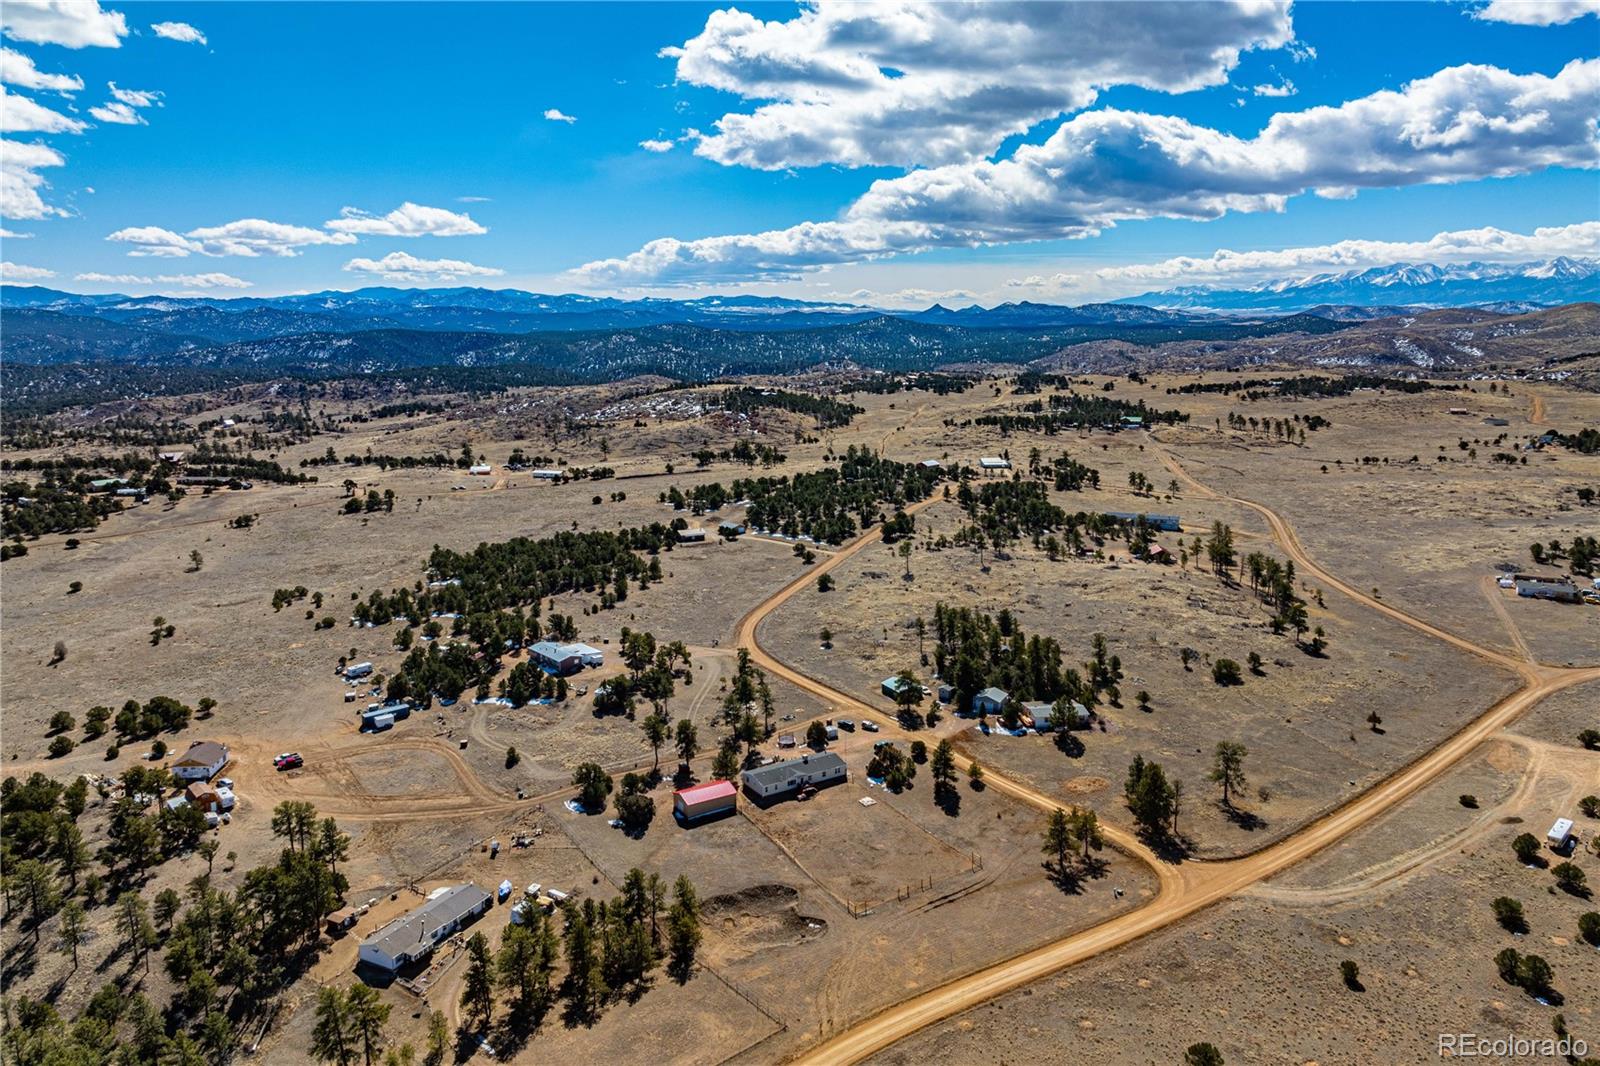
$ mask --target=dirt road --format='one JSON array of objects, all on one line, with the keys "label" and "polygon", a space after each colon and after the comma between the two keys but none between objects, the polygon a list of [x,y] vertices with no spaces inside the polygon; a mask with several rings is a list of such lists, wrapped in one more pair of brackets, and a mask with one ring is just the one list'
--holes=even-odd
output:
[{"label": "dirt road", "polygon": [[[1553,692],[1600,677],[1600,667],[1569,669],[1550,667],[1509,656],[1442,629],[1360,591],[1318,566],[1306,553],[1292,527],[1270,507],[1248,500],[1225,496],[1196,481],[1164,448],[1155,449],[1172,473],[1203,494],[1241,504],[1263,515],[1280,547],[1302,568],[1359,604],[1519,675],[1525,683],[1450,738],[1365,792],[1278,843],[1239,859],[1215,862],[1189,862],[1177,867],[1159,860],[1128,830],[1105,826],[1110,843],[1148,862],[1160,878],[1159,893],[1147,906],[913,997],[861,1022],[801,1054],[796,1061],[821,1064],[855,1063],[944,1018],[1163,928],[1266,879],[1351,834],[1402,802]],[[867,705],[789,668],[759,647],[759,624],[816,576],[810,571],[748,614],[738,627],[737,644],[748,649],[757,665],[843,708],[860,709]],[[1023,801],[1049,809],[1062,804],[990,771],[985,783]],[[818,569],[831,569],[876,539],[869,534],[848,546]]]}]

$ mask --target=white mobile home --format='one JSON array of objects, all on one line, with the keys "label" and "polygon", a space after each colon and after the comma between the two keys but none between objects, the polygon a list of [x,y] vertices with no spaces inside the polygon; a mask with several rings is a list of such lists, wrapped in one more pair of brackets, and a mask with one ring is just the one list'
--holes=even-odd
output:
[{"label": "white mobile home", "polygon": [[471,882],[442,889],[421,906],[385,925],[360,944],[358,962],[392,973],[431,954],[436,945],[491,907],[492,899],[488,893]]},{"label": "white mobile home", "polygon": [[767,799],[792,793],[808,786],[821,786],[842,781],[847,778],[847,769],[843,760],[836,754],[829,752],[804,755],[799,759],[776,763],[742,772],[743,788],[755,798]]}]

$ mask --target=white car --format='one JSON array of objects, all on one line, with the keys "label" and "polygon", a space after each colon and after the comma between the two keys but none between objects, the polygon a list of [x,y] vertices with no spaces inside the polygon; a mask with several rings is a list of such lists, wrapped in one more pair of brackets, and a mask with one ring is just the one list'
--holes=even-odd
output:
[{"label": "white car", "polygon": [[865,731],[874,733],[879,731],[879,727],[876,722],[869,720],[863,720],[861,723],[861,728]]},{"label": "white car", "polygon": [[232,790],[234,786],[234,783],[231,778],[224,777],[218,779],[216,783],[219,788],[222,788]]}]

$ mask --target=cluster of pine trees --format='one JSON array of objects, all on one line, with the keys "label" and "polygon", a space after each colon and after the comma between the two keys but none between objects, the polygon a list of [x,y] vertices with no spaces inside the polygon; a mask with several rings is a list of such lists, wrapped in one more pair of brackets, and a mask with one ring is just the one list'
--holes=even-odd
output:
[{"label": "cluster of pine trees", "polygon": [[1084,685],[1077,671],[1062,668],[1062,649],[1053,638],[1026,635],[1008,608],[1001,611],[997,618],[965,606],[947,605],[941,601],[934,606],[933,631],[936,641],[934,661],[938,676],[954,687],[956,694],[955,706],[962,710],[970,709],[973,696],[987,687],[998,687],[1020,701],[1052,701],[1069,694],[1077,698]]},{"label": "cluster of pine trees", "polygon": [[[665,960],[667,975],[682,984],[692,975],[701,938],[701,909],[695,888],[686,876],[679,876],[670,893],[660,876],[634,868],[625,876],[620,895],[606,902],[590,899],[562,904],[559,934],[554,920],[533,907],[524,909],[524,923],[507,927],[498,952],[492,951],[484,934],[475,932],[467,943],[467,967],[461,1003],[469,1032],[485,1033],[494,1025],[499,992],[509,993],[508,1012],[502,1024],[509,1036],[524,1038],[538,1028],[549,1009],[561,1000],[568,1024],[593,1025],[607,1005],[621,999],[636,1000],[650,985],[653,971]],[[565,962],[565,974],[556,981],[557,963]]]},{"label": "cluster of pine trees", "polygon": [[722,407],[730,413],[746,413],[764,408],[775,408],[815,418],[818,427],[823,429],[848,426],[855,416],[864,413],[864,409],[852,404],[826,397],[780,390],[768,390],[742,386],[722,393]]},{"label": "cluster of pine trees", "polygon": [[[53,949],[72,958],[75,970],[86,946],[105,942],[101,986],[76,1018],[69,1020],[53,1004],[20,996],[10,1002],[1,1058],[27,1066],[61,1063],[114,1063],[137,1066],[227,1061],[243,1032],[256,1026],[276,996],[316,960],[322,918],[339,906],[348,885],[338,867],[348,856],[349,838],[307,802],[285,802],[272,812],[271,829],[286,844],[276,861],[247,872],[237,892],[219,890],[211,879],[220,844],[198,832],[175,835],[170,831],[180,812],[147,813],[149,800],[175,784],[166,771],[138,765],[123,774],[123,795],[112,802],[108,843],[92,856],[77,822],[88,802],[83,779],[65,787],[40,775],[4,782],[7,919],[19,925],[8,949],[8,967],[38,953],[48,932]],[[191,880],[183,893],[167,887],[147,901],[140,890],[150,866],[191,850],[205,861],[205,871]],[[159,959],[171,981],[173,992],[164,1005],[129,987]],[[92,935],[95,926],[110,933],[109,939]]]},{"label": "cluster of pine trees", "polygon": [[898,510],[929,496],[947,471],[880,458],[867,449],[851,445],[836,467],[796,475],[735,480],[727,489],[719,484],[695,486],[686,494],[674,486],[663,498],[679,509],[691,505],[697,514],[735,500],[748,499],[747,525],[793,537],[808,536],[820,542],[838,544],[881,521],[885,504]]},{"label": "cluster of pine trees", "polygon": [[413,588],[399,588],[385,594],[376,590],[351,611],[356,622],[383,625],[401,617],[413,629],[441,614],[465,619],[460,628],[482,647],[495,639],[540,639],[540,601],[560,593],[577,591],[600,592],[608,604],[624,601],[634,583],[641,589],[663,578],[658,552],[671,549],[677,538],[674,529],[655,522],[647,527],[616,531],[560,532],[542,539],[519,538],[480,546],[464,553],[435,546],[427,562],[428,573],[437,579],[426,586],[419,580]]}]

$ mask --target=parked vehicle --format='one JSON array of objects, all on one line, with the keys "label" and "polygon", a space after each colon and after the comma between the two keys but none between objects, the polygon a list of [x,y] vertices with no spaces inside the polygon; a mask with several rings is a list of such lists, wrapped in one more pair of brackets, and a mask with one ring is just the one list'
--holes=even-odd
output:
[{"label": "parked vehicle", "polygon": [[838,728],[848,731],[853,731],[857,728],[854,720],[846,718],[840,718],[837,723]]},{"label": "parked vehicle", "polygon": [[879,727],[877,723],[871,720],[863,720],[861,724],[862,729],[868,732],[879,732]]},{"label": "parked vehicle", "polygon": [[304,763],[303,757],[298,753],[285,753],[277,756],[274,760],[275,768],[280,771],[301,767]]}]

